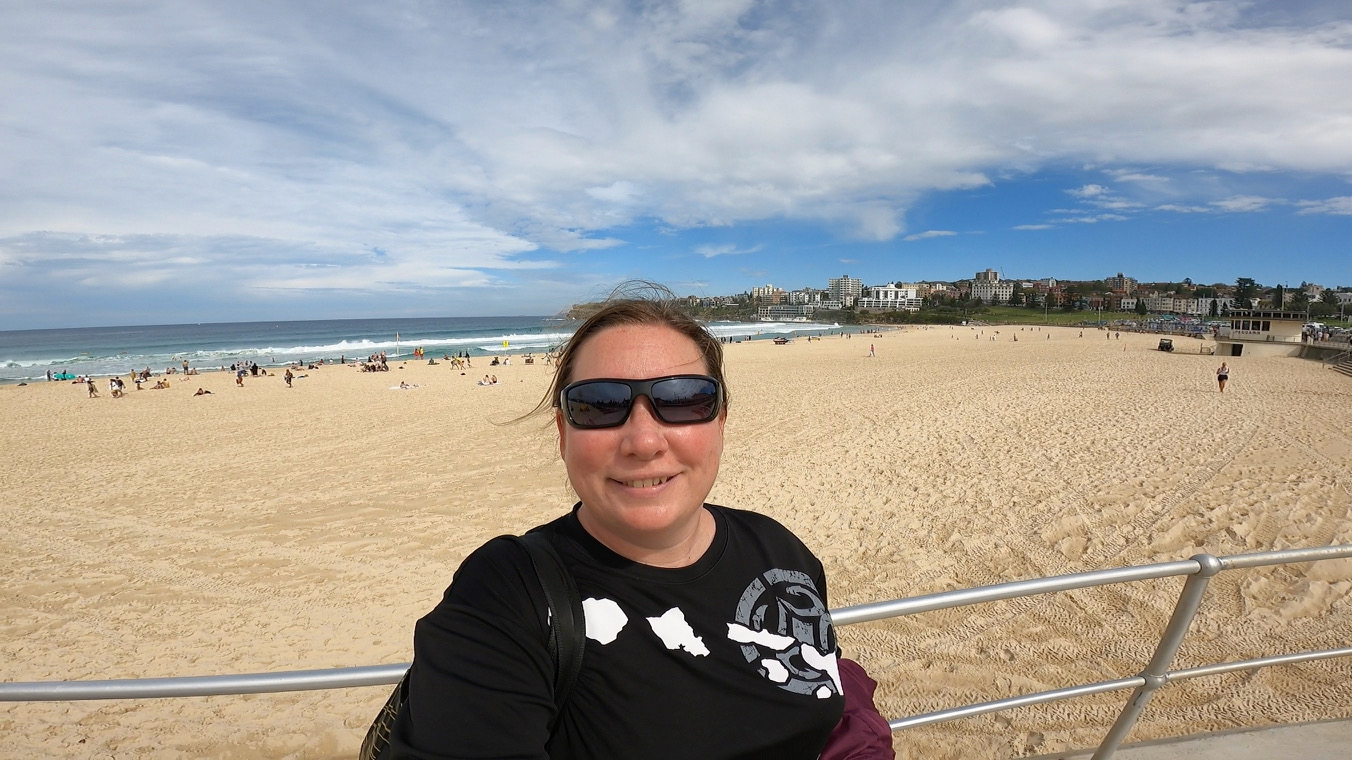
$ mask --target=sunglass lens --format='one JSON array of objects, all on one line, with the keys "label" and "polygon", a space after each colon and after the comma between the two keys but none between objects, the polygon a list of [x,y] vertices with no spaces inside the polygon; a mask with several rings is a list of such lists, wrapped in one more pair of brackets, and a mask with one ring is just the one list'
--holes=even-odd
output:
[{"label": "sunglass lens", "polygon": [[673,378],[667,380],[663,380],[653,384],[650,397],[659,418],[670,424],[705,422],[711,420],[717,415],[719,408],[719,396],[717,383],[707,378]]},{"label": "sunglass lens", "polygon": [[565,395],[566,413],[570,421],[577,427],[609,427],[622,424],[627,417],[632,403],[631,389],[626,384],[605,382],[583,383],[570,388]]}]

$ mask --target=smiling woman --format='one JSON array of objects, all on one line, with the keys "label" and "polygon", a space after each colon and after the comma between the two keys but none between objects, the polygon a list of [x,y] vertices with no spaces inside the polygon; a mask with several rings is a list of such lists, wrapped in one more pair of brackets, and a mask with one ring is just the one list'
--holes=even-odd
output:
[{"label": "smiling woman", "polygon": [[566,697],[556,697],[557,650],[550,650],[550,597],[532,571],[531,558],[518,542],[495,538],[465,559],[440,604],[417,624],[407,701],[395,720],[388,756],[480,758],[818,758],[841,716],[844,702],[822,563],[793,534],[769,517],[705,503],[718,472],[728,405],[720,342],[669,299],[613,297],[581,325],[562,351],[554,383],[536,411],[553,411],[559,436],[559,451],[579,500],[569,513],[531,531],[546,538],[581,593],[586,633],[580,672]]}]

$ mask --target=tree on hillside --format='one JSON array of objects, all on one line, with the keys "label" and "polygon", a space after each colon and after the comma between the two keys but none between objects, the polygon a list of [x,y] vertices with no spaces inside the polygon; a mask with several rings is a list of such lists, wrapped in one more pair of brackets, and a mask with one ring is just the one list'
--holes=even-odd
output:
[{"label": "tree on hillside", "polygon": [[1135,310],[1137,314],[1144,316],[1149,312],[1144,298],[1138,298],[1136,302]]},{"label": "tree on hillside", "polygon": [[1256,282],[1253,278],[1237,278],[1235,288],[1236,307],[1242,309],[1249,309],[1253,308],[1253,300],[1257,297],[1259,288]]},{"label": "tree on hillside", "polygon": [[1304,311],[1310,302],[1309,296],[1306,290],[1303,288],[1288,294],[1289,309],[1299,311]]},{"label": "tree on hillside", "polygon": [[1321,297],[1320,301],[1311,303],[1309,307],[1309,314],[1313,317],[1329,317],[1338,313],[1337,306],[1327,304]]},{"label": "tree on hillside", "polygon": [[1283,309],[1286,302],[1286,291],[1283,285],[1278,285],[1273,289],[1272,300],[1275,309]]},{"label": "tree on hillside", "polygon": [[1209,311],[1209,315],[1213,317],[1219,316],[1218,300],[1213,297],[1210,301]]},{"label": "tree on hillside", "polygon": [[1320,300],[1322,304],[1330,306],[1335,309],[1339,306],[1339,301],[1336,292],[1330,288],[1324,290],[1321,295]]}]

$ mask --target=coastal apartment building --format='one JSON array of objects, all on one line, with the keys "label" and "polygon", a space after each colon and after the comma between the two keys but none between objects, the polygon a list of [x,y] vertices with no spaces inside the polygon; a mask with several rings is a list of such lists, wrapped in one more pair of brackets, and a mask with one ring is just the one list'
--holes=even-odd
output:
[{"label": "coastal apartment building", "polygon": [[1121,294],[1130,294],[1136,291],[1137,281],[1133,278],[1124,276],[1120,271],[1113,277],[1109,277],[1104,280],[1106,287],[1113,292]]},{"label": "coastal apartment building", "polygon": [[947,298],[957,299],[961,295],[959,290],[953,285],[947,283],[937,282],[919,283],[917,287],[917,293],[922,299],[932,295]]},{"label": "coastal apartment building", "polygon": [[915,286],[901,286],[897,284],[889,284],[881,286],[870,286],[863,289],[860,297],[856,302],[856,308],[863,310],[895,311],[902,310],[916,312],[920,310],[922,301]]},{"label": "coastal apartment building", "polygon": [[785,291],[770,284],[764,286],[751,288],[751,297],[756,301],[760,303],[773,304],[778,304],[788,299],[788,295]]},{"label": "coastal apartment building", "polygon": [[971,298],[978,298],[984,303],[990,304],[999,303],[1007,303],[1013,295],[1014,287],[1014,282],[1009,280],[1002,280],[998,272],[989,268],[976,274],[969,290]]},{"label": "coastal apartment building", "polygon": [[1123,297],[1120,301],[1120,309],[1124,311],[1134,311],[1139,301],[1144,301],[1147,311],[1155,313],[1168,313],[1198,316],[1210,316],[1212,301],[1216,302],[1217,314],[1222,314],[1234,309],[1235,299],[1231,297],[1193,298],[1154,295],[1142,297]]},{"label": "coastal apartment building", "polygon": [[761,321],[807,321],[812,317],[816,307],[810,304],[803,304],[799,305],[781,303],[757,307],[757,319]]},{"label": "coastal apartment building", "polygon": [[839,278],[829,278],[828,283],[828,300],[838,302],[847,307],[852,306],[862,293],[863,287],[862,280],[844,275]]}]

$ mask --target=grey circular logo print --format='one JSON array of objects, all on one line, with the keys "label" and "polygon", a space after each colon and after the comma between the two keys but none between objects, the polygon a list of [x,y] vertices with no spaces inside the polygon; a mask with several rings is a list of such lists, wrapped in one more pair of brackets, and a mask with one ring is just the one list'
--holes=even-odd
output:
[{"label": "grey circular logo print", "polygon": [[[741,596],[734,617],[736,624],[758,634],[740,645],[748,663],[756,665],[762,676],[793,693],[822,695],[823,686],[832,693],[839,693],[831,674],[811,663],[821,661],[822,656],[834,657],[836,642],[828,611],[811,578],[800,570],[771,569],[751,582]],[[813,651],[804,656],[803,647],[811,647]]]}]

